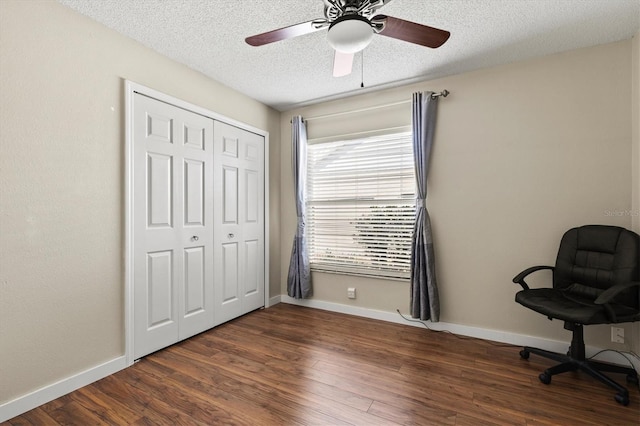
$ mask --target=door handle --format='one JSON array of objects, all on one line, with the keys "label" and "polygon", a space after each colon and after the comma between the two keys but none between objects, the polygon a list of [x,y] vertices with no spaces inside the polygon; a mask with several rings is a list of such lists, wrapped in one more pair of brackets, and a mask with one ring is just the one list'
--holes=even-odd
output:
[{"label": "door handle", "polygon": [[232,233],[229,233],[228,236],[229,239],[231,239],[235,237],[236,236]]},{"label": "door handle", "polygon": [[191,239],[193,241],[198,241],[199,239],[199,237],[197,236],[192,236]]}]

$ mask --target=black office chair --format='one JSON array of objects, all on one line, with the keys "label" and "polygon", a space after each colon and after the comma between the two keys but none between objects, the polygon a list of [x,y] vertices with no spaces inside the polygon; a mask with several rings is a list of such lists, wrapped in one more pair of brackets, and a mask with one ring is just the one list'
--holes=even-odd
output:
[{"label": "black office chair", "polygon": [[[561,241],[555,267],[547,266],[537,266],[526,269],[514,278],[513,282],[521,285],[523,289],[516,294],[515,300],[523,306],[545,315],[550,319],[558,319],[565,322],[564,328],[573,332],[570,349],[566,355],[525,346],[519,355],[524,359],[529,359],[530,352],[562,363],[545,370],[539,377],[540,381],[548,385],[553,375],[568,371],[581,370],[616,390],[615,400],[624,405],[629,405],[629,394],[627,389],[605,375],[601,371],[625,374],[629,383],[638,383],[637,371],[631,368],[586,359],[583,325],[620,323],[640,321],[640,235],[620,227],[597,225],[589,225],[571,229],[565,233]],[[525,280],[527,275],[542,269],[551,269],[553,273],[553,288],[530,289]]]}]

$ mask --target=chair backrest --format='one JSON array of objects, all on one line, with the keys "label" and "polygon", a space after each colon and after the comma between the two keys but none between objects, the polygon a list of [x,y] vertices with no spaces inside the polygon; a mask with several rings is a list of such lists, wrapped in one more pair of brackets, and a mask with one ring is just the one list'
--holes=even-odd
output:
[{"label": "chair backrest", "polygon": [[[617,283],[640,280],[640,235],[620,227],[600,225],[587,225],[571,229],[565,233],[561,241],[556,263],[553,280],[554,288],[563,289],[571,288],[572,292],[579,292],[584,297],[594,300],[603,291]],[[640,292],[637,286],[620,294],[613,302],[635,309],[640,309]]]}]

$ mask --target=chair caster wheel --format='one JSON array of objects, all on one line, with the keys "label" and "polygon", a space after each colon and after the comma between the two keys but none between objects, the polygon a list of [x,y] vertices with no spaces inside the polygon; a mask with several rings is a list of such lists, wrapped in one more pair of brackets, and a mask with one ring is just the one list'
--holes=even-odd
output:
[{"label": "chair caster wheel", "polygon": [[541,382],[545,384],[550,384],[551,382],[551,375],[549,374],[545,371],[546,372],[541,373],[538,377]]},{"label": "chair caster wheel", "polygon": [[519,353],[520,357],[523,359],[529,359],[530,354],[529,351],[523,350],[522,349]]},{"label": "chair caster wheel", "polygon": [[624,406],[628,406],[629,404],[629,399],[628,394],[623,394],[619,393],[615,395],[614,398],[616,401]]},{"label": "chair caster wheel", "polygon": [[636,386],[639,382],[638,375],[634,373],[629,373],[628,375],[627,373],[626,379],[627,383],[636,384]]}]

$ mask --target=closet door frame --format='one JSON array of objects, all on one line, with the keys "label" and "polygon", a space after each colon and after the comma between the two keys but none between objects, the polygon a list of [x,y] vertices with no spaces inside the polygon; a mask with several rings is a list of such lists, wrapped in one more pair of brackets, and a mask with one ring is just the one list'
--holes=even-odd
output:
[{"label": "closet door frame", "polygon": [[269,133],[265,131],[227,117],[202,107],[190,103],[129,80],[125,80],[125,175],[124,183],[125,201],[125,239],[124,256],[125,260],[124,281],[125,286],[124,293],[125,358],[128,366],[134,364],[134,309],[133,296],[134,292],[133,247],[133,205],[133,159],[133,105],[134,93],[138,93],[158,100],[228,124],[264,137],[264,246],[264,304],[265,308],[269,307],[270,298],[269,281]]}]

